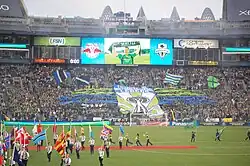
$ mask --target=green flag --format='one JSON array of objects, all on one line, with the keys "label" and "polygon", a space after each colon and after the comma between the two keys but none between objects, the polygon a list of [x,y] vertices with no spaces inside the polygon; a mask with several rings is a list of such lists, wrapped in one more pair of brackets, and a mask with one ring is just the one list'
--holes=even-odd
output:
[{"label": "green flag", "polygon": [[123,79],[121,79],[118,81],[119,85],[126,86],[126,81]]},{"label": "green flag", "polygon": [[208,83],[208,88],[215,88],[219,86],[220,84],[217,78],[213,76],[209,76],[207,79]]}]

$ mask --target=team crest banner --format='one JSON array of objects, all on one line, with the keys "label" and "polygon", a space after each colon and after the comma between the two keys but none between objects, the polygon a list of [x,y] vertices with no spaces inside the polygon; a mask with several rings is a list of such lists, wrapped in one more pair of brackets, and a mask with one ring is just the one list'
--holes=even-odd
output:
[{"label": "team crest banner", "polygon": [[120,111],[122,114],[126,114],[130,113],[134,114],[141,113],[146,115],[150,117],[161,117],[164,113],[162,109],[160,108],[158,100],[155,93],[153,89],[145,87],[140,88],[130,87],[115,85],[114,87],[114,91],[115,91],[117,98],[119,108],[120,106]]}]

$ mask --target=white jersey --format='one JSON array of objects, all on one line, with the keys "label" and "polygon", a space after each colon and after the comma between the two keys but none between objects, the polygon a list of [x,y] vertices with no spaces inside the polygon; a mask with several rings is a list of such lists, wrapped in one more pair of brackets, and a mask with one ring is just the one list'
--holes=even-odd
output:
[{"label": "white jersey", "polygon": [[67,158],[63,161],[65,162],[65,166],[67,166],[71,165],[71,158]]},{"label": "white jersey", "polygon": [[94,139],[90,139],[92,140],[89,140],[90,145],[94,145],[95,144],[95,140]]},{"label": "white jersey", "polygon": [[70,145],[74,145],[74,140],[72,139],[70,139]]},{"label": "white jersey", "polygon": [[28,160],[30,155],[29,154],[27,151],[21,151],[20,155],[20,159],[24,160]]},{"label": "white jersey", "polygon": [[103,150],[99,150],[98,153],[99,153],[99,157],[103,158],[104,156],[104,151]]},{"label": "white jersey", "polygon": [[120,135],[118,139],[120,143],[121,142],[123,141],[123,137],[121,136]]},{"label": "white jersey", "polygon": [[53,149],[51,145],[50,144],[47,148],[46,146],[47,152],[47,153],[51,153]]},{"label": "white jersey", "polygon": [[85,142],[86,138],[85,136],[80,136],[81,142]]},{"label": "white jersey", "polygon": [[57,140],[58,139],[58,135],[56,133],[54,136],[54,140]]},{"label": "white jersey", "polygon": [[78,140],[75,144],[75,146],[76,150],[80,150],[81,148],[81,144]]}]

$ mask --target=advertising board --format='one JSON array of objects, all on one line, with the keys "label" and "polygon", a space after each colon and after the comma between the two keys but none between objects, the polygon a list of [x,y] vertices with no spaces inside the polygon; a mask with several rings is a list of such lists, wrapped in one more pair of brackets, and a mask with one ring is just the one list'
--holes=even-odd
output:
[{"label": "advertising board", "polygon": [[82,38],[81,51],[81,64],[105,64],[104,57],[104,38]]},{"label": "advertising board", "polygon": [[172,40],[164,39],[151,39],[150,42],[150,64],[155,65],[172,65],[173,63],[173,44]]},{"label": "advertising board", "polygon": [[34,45],[38,45],[53,46],[80,46],[80,38],[78,37],[35,37],[34,40]]},{"label": "advertising board", "polygon": [[157,65],[172,65],[173,61],[173,45],[171,40],[165,39],[153,39],[131,38],[82,38],[82,42],[81,61],[82,64],[105,64],[128,65],[150,65],[148,64]]},{"label": "advertising board", "polygon": [[228,21],[237,21],[235,22],[243,21],[249,21],[250,19],[250,1],[248,0],[227,0],[227,7],[226,5],[227,11],[226,10],[227,15],[227,17],[226,15]]},{"label": "advertising board", "polygon": [[200,48],[219,48],[219,44],[218,40],[214,40],[198,39],[174,39],[174,48],[195,48],[193,49]]},{"label": "advertising board", "polygon": [[150,64],[150,39],[146,39],[126,38],[105,38],[104,41],[105,60],[105,64],[121,64],[125,65],[140,64]]},{"label": "advertising board", "polygon": [[64,64],[67,62],[63,59],[55,59],[47,58],[49,59],[44,59],[40,58],[42,59],[35,59],[34,62],[35,63],[50,64]]}]

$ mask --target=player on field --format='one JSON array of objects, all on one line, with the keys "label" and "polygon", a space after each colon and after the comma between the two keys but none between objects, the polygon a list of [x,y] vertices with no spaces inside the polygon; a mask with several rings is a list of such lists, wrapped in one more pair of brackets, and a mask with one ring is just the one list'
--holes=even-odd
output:
[{"label": "player on field", "polygon": [[127,148],[128,146],[128,144],[134,144],[131,142],[130,141],[127,133],[125,137],[126,143]]},{"label": "player on field", "polygon": [[250,142],[250,129],[248,129],[247,134],[247,136],[245,140],[249,140]]},{"label": "player on field", "polygon": [[150,145],[148,144],[153,145],[150,140],[149,137],[148,133],[146,131],[146,134],[144,135],[146,138],[146,146]]},{"label": "player on field", "polygon": [[100,166],[103,166],[104,153],[104,149],[102,147],[98,149],[98,153]]},{"label": "player on field", "polygon": [[115,142],[113,142],[111,133],[109,136],[109,142],[113,144],[115,144]]},{"label": "player on field", "polygon": [[223,133],[223,132],[225,128],[225,126],[223,129],[219,130],[217,128],[216,132],[216,136],[215,141],[218,141],[216,140],[221,141],[221,139],[220,138]]},{"label": "player on field", "polygon": [[191,142],[195,142],[196,140],[196,134],[193,130],[191,136]]},{"label": "player on field", "polygon": [[138,146],[142,146],[141,142],[140,144],[140,139],[139,134],[138,132],[135,139],[136,141],[136,145]]}]

